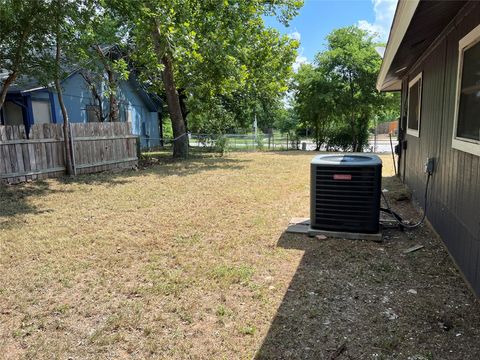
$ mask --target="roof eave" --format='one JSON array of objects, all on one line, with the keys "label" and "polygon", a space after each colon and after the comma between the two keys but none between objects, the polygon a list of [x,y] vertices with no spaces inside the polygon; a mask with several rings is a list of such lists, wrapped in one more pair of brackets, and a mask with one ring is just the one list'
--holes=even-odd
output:
[{"label": "roof eave", "polygon": [[401,87],[398,79],[393,81],[386,81],[386,78],[395,57],[412,19],[420,0],[399,0],[391,28],[386,48],[381,67],[377,80],[376,88],[380,91],[395,91],[400,89]]}]

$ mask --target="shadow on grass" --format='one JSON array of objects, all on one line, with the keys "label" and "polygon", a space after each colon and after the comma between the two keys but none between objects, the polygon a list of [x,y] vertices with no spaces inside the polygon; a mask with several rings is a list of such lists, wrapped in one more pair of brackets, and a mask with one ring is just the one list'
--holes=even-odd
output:
[{"label": "shadow on grass", "polygon": [[121,185],[135,181],[135,178],[152,174],[160,178],[172,176],[179,176],[183,177],[216,170],[220,169],[231,170],[241,170],[249,160],[215,156],[209,153],[205,154],[195,154],[188,157],[190,158],[180,160],[172,158],[170,154],[163,152],[143,155],[139,162],[138,169],[130,170],[126,169],[113,171],[107,171],[99,173],[81,175],[74,177],[63,177],[58,179],[64,183],[95,184],[103,184],[109,186]]},{"label": "shadow on grass", "polygon": [[[334,320],[329,316],[336,316],[325,309],[324,300],[325,288],[329,282],[324,280],[326,268],[322,249],[326,245],[318,240],[310,238],[305,235],[283,233],[278,241],[277,246],[283,248],[301,250],[305,252],[292,280],[260,349],[254,359],[330,359],[334,352],[343,343],[343,338],[336,340],[324,323]],[[331,293],[327,295],[334,297],[336,293]]]},{"label": "shadow on grass", "polygon": [[[39,180],[34,182],[17,184],[18,185],[0,185],[0,218],[3,217],[7,218],[22,214],[26,214],[30,213],[37,214],[43,213],[49,210],[39,210],[29,202],[29,198],[44,196],[56,192],[68,192],[64,190],[55,190],[51,189],[48,182]],[[2,227],[2,223],[0,221],[0,228]]]},{"label": "shadow on grass", "polygon": [[[261,347],[257,353],[255,359],[315,359],[364,358],[371,355],[370,351],[391,355],[400,343],[398,338],[390,335],[391,329],[386,325],[381,301],[376,300],[383,295],[385,288],[397,284],[400,288],[405,280],[402,274],[395,270],[405,265],[392,259],[384,249],[385,244],[366,241],[329,238],[321,240],[303,235],[284,232],[277,242],[277,246],[284,249],[302,250],[304,254]],[[389,189],[387,196],[397,206],[401,204],[403,210],[410,205],[408,192],[396,176],[382,177],[383,188]],[[387,238],[391,236],[401,237],[396,245],[406,240],[406,235],[396,229],[384,230]]]},{"label": "shadow on grass", "polygon": [[[255,357],[256,360],[271,359],[358,359],[372,358],[375,353],[392,358],[414,325],[417,318],[413,314],[412,319],[402,328],[398,328],[398,322],[389,321],[385,316],[385,312],[391,304],[386,303],[393,292],[389,289],[403,288],[406,278],[399,270],[399,265],[384,250],[384,244],[357,240],[333,239],[321,240],[304,235],[283,233],[277,243],[278,247],[305,251],[263,342]],[[407,288],[401,292],[406,293]]]},{"label": "shadow on grass", "polygon": [[[480,331],[479,303],[475,305],[475,299],[456,271],[440,241],[426,225],[415,230],[402,232],[395,228],[384,229],[384,243],[355,240],[310,238],[306,235],[283,233],[276,244],[279,248],[300,250],[304,253],[255,359],[304,359],[431,358],[442,358],[453,351],[459,358],[468,359],[472,353],[480,353],[479,343],[475,339]],[[397,177],[383,177],[383,187],[389,190],[386,194],[395,210],[410,217],[419,215],[414,209],[410,201],[410,194]],[[426,248],[407,255],[404,251],[416,243]],[[468,347],[475,343],[475,350]]]},{"label": "shadow on grass", "polygon": [[312,157],[321,154],[326,152],[324,152],[313,150],[268,150],[264,153],[277,155],[294,156],[300,156],[311,155]]},{"label": "shadow on grass", "polygon": [[[151,156],[146,159],[144,157],[140,162],[139,169],[133,170],[129,170],[107,171],[100,173],[80,175],[73,177],[64,176],[54,179],[64,184],[83,184],[94,185],[115,186],[134,182],[136,178],[147,175],[154,175],[160,178],[171,176],[188,176],[204,172],[214,171],[219,169],[238,170],[243,169],[245,164],[249,160],[235,159],[224,157],[215,157],[210,154],[206,155],[196,155],[192,156],[186,160],[174,160],[172,157],[165,154],[161,154],[157,156]],[[39,180],[28,183],[23,183],[15,185],[0,185],[0,228],[7,226],[11,221],[1,221],[1,218],[11,218],[23,214],[40,214],[49,210],[40,210],[30,203],[29,199],[39,197],[58,192],[68,192],[73,190],[63,190],[53,189],[48,181],[43,181]]]}]

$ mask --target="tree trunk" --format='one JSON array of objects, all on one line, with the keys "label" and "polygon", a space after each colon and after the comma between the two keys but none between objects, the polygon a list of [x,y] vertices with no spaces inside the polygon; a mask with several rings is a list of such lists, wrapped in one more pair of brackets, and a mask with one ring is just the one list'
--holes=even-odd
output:
[{"label": "tree trunk", "polygon": [[320,151],[320,145],[321,147],[320,140],[320,133],[318,121],[319,121],[317,118],[317,123],[315,125],[315,137],[316,147],[315,151]]},{"label": "tree trunk", "polygon": [[184,120],[186,131],[188,131],[188,121],[187,117],[190,112],[188,111],[186,103],[187,96],[185,93],[185,89],[177,89],[177,91],[179,95],[179,100],[183,118]]},{"label": "tree trunk", "polygon": [[114,72],[111,67],[107,59],[105,54],[102,50],[98,44],[93,46],[99,57],[104,67],[107,74],[108,79],[109,93],[109,104],[110,108],[109,115],[109,121],[114,122],[119,121],[119,113],[118,104],[116,96],[116,92],[117,84]]},{"label": "tree trunk", "polygon": [[10,86],[15,80],[17,76],[17,72],[12,72],[5,80],[0,93],[0,109],[1,109],[5,101],[8,90],[8,89]]},{"label": "tree trunk", "polygon": [[30,23],[23,30],[15,54],[12,72],[7,78],[4,82],[0,94],[0,109],[2,108],[6,98],[6,95],[11,84],[14,82],[18,75],[19,66],[23,61],[23,53],[26,39],[30,33],[32,27]]},{"label": "tree trunk", "polygon": [[351,99],[351,107],[352,105],[351,111],[351,115],[350,124],[352,140],[352,152],[356,152],[357,146],[357,136],[356,132],[355,123],[354,102],[354,92],[353,76],[350,71],[349,76],[350,93]]},{"label": "tree trunk", "polygon": [[95,86],[94,86],[92,90],[94,96],[96,100],[98,105],[98,117],[100,121],[100,122],[104,122],[105,120],[103,112],[103,108],[102,99],[97,90]]},{"label": "tree trunk", "polygon": [[57,92],[59,103],[61,109],[63,120],[63,131],[64,137],[65,155],[66,169],[67,175],[73,175],[73,161],[69,130],[69,120],[67,111],[64,103],[62,90],[60,82],[60,56],[61,52],[60,37],[60,32],[59,27],[57,27],[56,40],[56,51],[55,64],[56,68],[55,73],[55,87]]},{"label": "tree trunk", "polygon": [[355,123],[355,118],[354,120],[353,115],[352,113],[352,118],[350,122],[351,133],[352,139],[352,152],[356,152],[357,145],[357,141]]},{"label": "tree trunk", "polygon": [[115,122],[119,121],[119,113],[118,104],[116,96],[116,83],[115,76],[113,72],[110,68],[107,68],[107,72],[109,85],[109,106],[110,104],[109,121],[111,122]]},{"label": "tree trunk", "polygon": [[105,120],[103,112],[103,109],[102,98],[98,92],[97,88],[94,82],[90,77],[90,76],[83,72],[80,72],[80,74],[88,85],[91,91],[93,97],[97,103],[98,109],[97,115],[100,122],[104,122]]},{"label": "tree trunk", "polygon": [[186,133],[186,127],[182,112],[178,93],[175,86],[172,62],[170,58],[163,50],[161,46],[160,35],[156,24],[152,32],[152,38],[158,60],[165,66],[162,74],[162,78],[165,89],[169,114],[171,119],[174,139],[173,150],[173,157],[180,158],[186,158],[188,154],[188,136]]},{"label": "tree trunk", "polygon": [[72,157],[71,142],[70,144],[69,123],[68,114],[64,104],[62,91],[60,81],[57,77],[55,80],[55,86],[57,93],[60,106],[63,118],[63,129],[64,139],[65,153],[66,167],[67,175],[73,175]]}]

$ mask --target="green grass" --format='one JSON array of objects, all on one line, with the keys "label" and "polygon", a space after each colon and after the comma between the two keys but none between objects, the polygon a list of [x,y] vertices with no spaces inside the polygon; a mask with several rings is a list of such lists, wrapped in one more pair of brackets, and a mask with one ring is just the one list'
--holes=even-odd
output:
[{"label": "green grass", "polygon": [[221,265],[213,269],[212,273],[212,277],[216,280],[227,286],[233,284],[238,284],[245,285],[249,284],[253,275],[255,271],[252,267],[246,265],[234,266],[225,265]]}]

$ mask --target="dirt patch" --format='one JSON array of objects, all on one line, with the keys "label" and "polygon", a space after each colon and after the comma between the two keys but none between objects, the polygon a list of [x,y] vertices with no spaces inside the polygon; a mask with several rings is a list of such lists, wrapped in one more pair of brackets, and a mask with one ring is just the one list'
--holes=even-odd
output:
[{"label": "dirt patch", "polygon": [[[0,188],[0,350],[6,359],[81,359],[166,358],[179,359],[308,358],[477,359],[480,352],[480,307],[457,272],[440,242],[426,225],[414,232],[386,231],[385,243],[326,239],[322,240],[283,234],[290,218],[309,216],[309,163],[313,153],[233,153],[221,158],[206,154],[183,162],[150,159],[137,171],[94,175]],[[419,217],[408,201],[396,201],[392,197],[392,204],[405,218]],[[392,188],[389,194],[404,192],[387,178],[383,186]],[[421,250],[406,255],[403,250],[415,244],[425,245]],[[384,157],[386,175],[390,172],[391,157]]]}]

